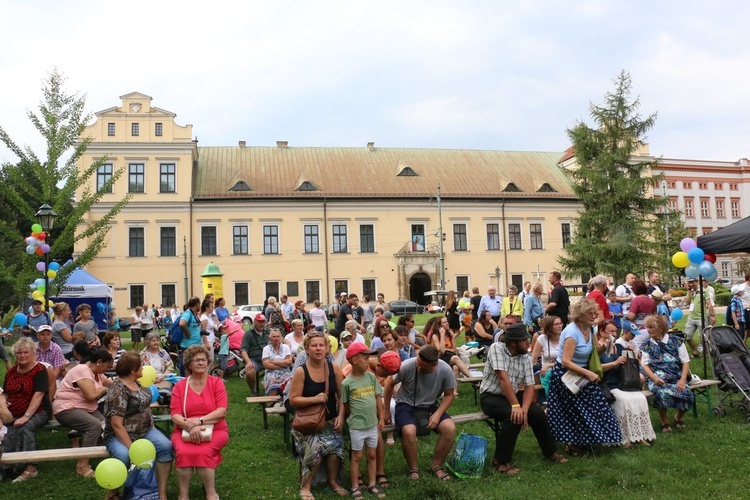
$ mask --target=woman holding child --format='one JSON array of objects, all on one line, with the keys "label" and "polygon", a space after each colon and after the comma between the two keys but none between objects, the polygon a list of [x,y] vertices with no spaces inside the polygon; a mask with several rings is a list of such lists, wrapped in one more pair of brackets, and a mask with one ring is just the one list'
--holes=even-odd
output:
[{"label": "woman holding child", "polygon": [[[308,359],[294,374],[290,386],[289,400],[292,406],[297,409],[314,405],[324,404],[326,424],[322,430],[311,434],[303,434],[294,430],[292,432],[301,462],[301,481],[299,494],[302,500],[315,500],[310,489],[319,471],[321,476],[326,476],[329,488],[339,495],[345,496],[350,493],[338,483],[338,478],[343,458],[343,441],[342,432],[344,416],[339,413],[338,401],[343,377],[341,369],[327,359],[328,343],[324,335],[318,332],[312,332],[305,337],[303,346]],[[319,470],[325,458],[324,472]]]}]

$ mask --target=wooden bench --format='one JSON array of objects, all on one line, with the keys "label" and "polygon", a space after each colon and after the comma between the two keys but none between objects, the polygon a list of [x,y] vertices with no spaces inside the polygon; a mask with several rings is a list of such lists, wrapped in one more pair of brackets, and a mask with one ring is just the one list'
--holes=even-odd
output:
[{"label": "wooden bench", "polygon": [[469,369],[482,369],[484,368],[486,363],[482,362],[478,363],[473,363],[468,366]]},{"label": "wooden bench", "polygon": [[[456,415],[452,415],[451,417],[455,424],[458,425],[471,422],[479,422],[484,421],[488,423],[493,430],[496,428],[491,425],[492,421],[491,417],[482,412],[476,412],[476,413]],[[386,433],[395,432],[395,424],[391,424],[385,426],[382,432]]]},{"label": "wooden bench", "polygon": [[247,397],[245,401],[249,404],[256,404],[260,405],[263,412],[263,425],[264,429],[268,430],[268,424],[266,408],[270,404],[272,405],[281,401],[281,396],[260,396],[256,397]]},{"label": "wooden bench", "polygon": [[86,447],[58,449],[52,449],[18,452],[4,453],[0,459],[0,464],[9,464],[65,460],[77,460],[85,458],[109,458],[110,456],[105,446],[96,446],[94,447]]}]

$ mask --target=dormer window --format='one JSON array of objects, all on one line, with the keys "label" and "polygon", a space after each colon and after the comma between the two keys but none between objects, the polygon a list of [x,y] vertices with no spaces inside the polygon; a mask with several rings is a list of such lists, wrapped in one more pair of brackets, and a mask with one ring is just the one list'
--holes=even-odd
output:
[{"label": "dormer window", "polygon": [[244,181],[239,180],[229,189],[229,191],[240,192],[245,192],[252,191],[252,188]]},{"label": "dormer window", "polygon": [[412,167],[408,166],[403,166],[397,175],[397,176],[412,177],[418,176],[418,174],[414,171]]},{"label": "dormer window", "polygon": [[557,192],[549,183],[545,182],[541,184],[542,185],[538,188],[537,192]]},{"label": "dormer window", "polygon": [[308,181],[304,181],[297,187],[296,191],[319,191],[319,190],[312,182]]},{"label": "dormer window", "polygon": [[509,182],[502,191],[505,192],[522,192],[522,190],[514,183],[513,182]]}]

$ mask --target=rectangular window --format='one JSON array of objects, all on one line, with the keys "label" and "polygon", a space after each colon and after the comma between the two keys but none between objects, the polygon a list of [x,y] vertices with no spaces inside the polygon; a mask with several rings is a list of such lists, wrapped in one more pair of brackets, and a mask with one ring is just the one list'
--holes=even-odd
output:
[{"label": "rectangular window", "polygon": [[495,223],[491,223],[486,225],[487,237],[487,250],[500,250],[500,239],[499,224]]},{"label": "rectangular window", "polygon": [[705,182],[699,182],[699,189],[703,190],[707,189],[707,183]]},{"label": "rectangular window", "polygon": [[728,278],[729,276],[729,267],[728,262],[724,261],[725,262],[721,262],[721,273],[723,277]]},{"label": "rectangular window", "polygon": [[130,285],[129,289],[130,293],[130,301],[129,308],[134,309],[143,305],[145,301],[145,294],[144,289],[145,289],[144,285]]},{"label": "rectangular window", "polygon": [[233,227],[233,255],[246,255],[249,253],[248,232],[248,227],[245,225],[238,225]]},{"label": "rectangular window", "polygon": [[[112,164],[103,164],[97,168],[96,190],[101,191],[106,183],[112,178],[113,170]],[[112,194],[113,190],[111,186],[104,192]]]},{"label": "rectangular window", "polygon": [[176,191],[175,176],[175,164],[160,164],[160,193],[173,193]]},{"label": "rectangular window", "polygon": [[235,305],[242,305],[249,304],[249,283],[245,282],[235,282],[234,285],[234,300]]},{"label": "rectangular window", "polygon": [[723,190],[723,186],[724,184],[720,182],[715,182],[714,185],[714,189],[717,190]]},{"label": "rectangular window", "polygon": [[724,201],[722,200],[716,200],[716,213],[717,217],[725,217],[724,210]]},{"label": "rectangular window", "polygon": [[469,276],[456,276],[456,288],[458,296],[462,297],[464,292],[469,290]]},{"label": "rectangular window", "polygon": [[671,189],[675,189],[676,187],[676,182],[674,181],[668,181],[667,183],[667,187]]},{"label": "rectangular window", "polygon": [[304,248],[305,253],[319,253],[319,225],[304,225]]},{"label": "rectangular window", "polygon": [[161,304],[163,304],[165,308],[169,307],[173,304],[176,304],[176,284],[162,284],[161,289]]},{"label": "rectangular window", "polygon": [[412,252],[425,252],[425,226],[422,224],[411,224],[411,232]]},{"label": "rectangular window", "polygon": [[701,216],[703,218],[708,218],[709,216],[709,204],[708,200],[701,200],[700,202]]},{"label": "rectangular window", "polygon": [[511,274],[511,284],[516,287],[519,291],[523,290],[523,275],[521,274]]},{"label": "rectangular window", "polygon": [[375,253],[374,238],[374,225],[370,224],[361,224],[360,227],[360,253]]},{"label": "rectangular window", "polygon": [[143,227],[130,227],[129,230],[129,257],[141,257],[145,256],[145,232]]},{"label": "rectangular window", "polygon": [[685,199],[684,202],[684,208],[685,216],[688,217],[693,217],[693,201],[690,199]]},{"label": "rectangular window", "polygon": [[306,293],[306,302],[311,303],[316,300],[320,300],[320,281],[305,281]]},{"label": "rectangular window", "polygon": [[731,200],[731,205],[730,203],[731,210],[731,214],[733,218],[739,218],[740,216],[740,212],[739,201],[737,200]]},{"label": "rectangular window", "polygon": [[332,227],[333,245],[333,253],[347,253],[347,226],[334,224]]},{"label": "rectangular window", "polygon": [[287,291],[286,295],[289,297],[295,297],[299,296],[299,283],[296,281],[290,281],[288,282],[287,283]]},{"label": "rectangular window", "polygon": [[521,229],[521,225],[517,223],[509,223],[508,226],[508,248],[512,250],[518,250],[522,249]]},{"label": "rectangular window", "polygon": [[362,295],[368,296],[368,298],[373,299],[377,297],[376,288],[376,279],[362,279]]},{"label": "rectangular window", "polygon": [[177,256],[176,247],[176,227],[160,227],[160,256]]},{"label": "rectangular window", "polygon": [[736,191],[737,189],[738,191],[738,183],[731,183],[729,184],[730,190]]},{"label": "rectangular window", "polygon": [[571,243],[571,223],[561,223],[562,248],[564,248]]},{"label": "rectangular window", "polygon": [[139,123],[132,123],[131,126],[131,135],[134,136],[139,136]]},{"label": "rectangular window", "polygon": [[692,189],[692,182],[684,182],[683,180],[683,188],[686,189]]},{"label": "rectangular window", "polygon": [[163,124],[161,123],[155,123],[155,136],[162,136],[163,134]]},{"label": "rectangular window", "polygon": [[129,164],[129,192],[134,193],[145,193],[145,169],[144,164]]},{"label": "rectangular window", "polygon": [[543,245],[542,224],[538,223],[531,223],[530,226],[530,249],[543,249]]},{"label": "rectangular window", "polygon": [[467,251],[467,229],[466,224],[453,224],[454,242],[454,251]]},{"label": "rectangular window", "polygon": [[279,299],[280,295],[280,282],[266,282],[265,285],[266,299],[272,296]]},{"label": "rectangular window", "polygon": [[669,198],[667,204],[668,211],[672,212],[677,210],[677,200],[674,198]]},{"label": "rectangular window", "polygon": [[334,291],[337,297],[342,293],[344,292],[349,293],[349,287],[348,280],[334,280]]},{"label": "rectangular window", "polygon": [[202,226],[201,229],[201,255],[217,255],[217,228],[214,226]]},{"label": "rectangular window", "polygon": [[264,254],[279,254],[278,226],[274,225],[263,225],[263,236]]},{"label": "rectangular window", "polygon": [[115,136],[115,129],[116,131],[115,123],[109,122],[107,128],[107,132],[108,136]]}]

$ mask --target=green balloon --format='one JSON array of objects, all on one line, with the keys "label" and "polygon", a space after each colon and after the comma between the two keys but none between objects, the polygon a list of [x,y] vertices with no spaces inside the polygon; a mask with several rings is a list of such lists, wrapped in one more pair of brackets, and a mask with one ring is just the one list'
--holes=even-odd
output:
[{"label": "green balloon", "polygon": [[43,229],[41,225],[37,223],[35,224],[33,224],[31,228],[32,229],[32,233],[39,233],[43,231]]},{"label": "green balloon", "polygon": [[116,489],[122,486],[125,482],[127,478],[127,469],[124,463],[115,458],[108,458],[99,463],[95,470],[95,477],[98,484],[105,489]]},{"label": "green balloon", "polygon": [[154,444],[146,439],[141,438],[131,444],[129,451],[129,455],[131,462],[139,468],[146,469],[150,468],[156,457],[156,452]]}]

